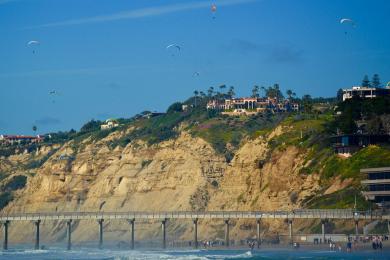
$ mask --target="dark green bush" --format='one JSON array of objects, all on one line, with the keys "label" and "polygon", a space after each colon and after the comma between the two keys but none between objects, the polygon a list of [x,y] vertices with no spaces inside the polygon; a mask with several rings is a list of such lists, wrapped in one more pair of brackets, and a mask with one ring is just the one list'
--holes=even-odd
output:
[{"label": "dark green bush", "polygon": [[5,193],[0,193],[0,209],[2,209],[8,205],[13,199],[12,193],[10,192],[3,192]]},{"label": "dark green bush", "polygon": [[168,107],[167,112],[168,113],[180,112],[184,111],[182,109],[182,103],[180,102],[176,102],[174,103]]},{"label": "dark green bush", "polygon": [[27,177],[23,175],[18,175],[13,177],[12,177],[10,181],[5,185],[4,190],[7,191],[12,191],[20,189],[25,187],[25,186],[27,182]]}]

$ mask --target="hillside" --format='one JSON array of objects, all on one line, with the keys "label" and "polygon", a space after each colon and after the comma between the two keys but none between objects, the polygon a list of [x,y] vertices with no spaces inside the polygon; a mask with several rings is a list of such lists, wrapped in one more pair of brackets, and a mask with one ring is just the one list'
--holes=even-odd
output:
[{"label": "hillside", "polygon": [[[52,138],[41,144],[32,146],[26,150],[2,148],[2,156],[0,160],[1,186],[0,204],[3,214],[17,212],[86,211],[156,211],[185,210],[207,211],[218,210],[289,210],[303,208],[354,208],[356,195],[358,209],[368,209],[374,206],[364,200],[360,193],[360,167],[385,166],[390,160],[390,148],[386,146],[370,146],[361,150],[348,159],[335,156],[329,139],[338,120],[331,109],[301,113],[267,113],[254,116],[223,116],[214,111],[207,111],[199,99],[198,106],[182,111],[181,104],[174,104],[168,109],[168,113],[149,118],[138,116],[128,120],[121,119],[118,127],[108,130],[100,130],[100,123],[92,120],[78,132],[74,131],[52,134]],[[97,223],[76,221],[73,236],[76,241],[97,240]],[[65,221],[43,223],[43,241],[61,241],[65,236]],[[105,238],[115,240],[127,240],[127,223],[118,221],[106,221],[105,226]],[[200,239],[223,237],[223,224],[204,220],[199,227]],[[233,223],[232,236],[239,238],[253,237],[255,233],[254,222],[241,220]],[[13,226],[10,230],[10,240],[22,241],[31,236],[33,225],[27,222]],[[178,238],[191,239],[191,223],[169,221],[168,230]],[[157,237],[159,230],[158,222],[147,226],[144,222],[139,227],[136,239],[149,239]],[[264,232],[271,237],[278,233],[287,233],[286,224],[281,221],[264,221]],[[317,232],[319,222],[296,222],[297,232]],[[347,232],[353,229],[352,224],[339,221],[329,227],[335,232]],[[190,99],[184,104],[193,104],[194,100]]]}]

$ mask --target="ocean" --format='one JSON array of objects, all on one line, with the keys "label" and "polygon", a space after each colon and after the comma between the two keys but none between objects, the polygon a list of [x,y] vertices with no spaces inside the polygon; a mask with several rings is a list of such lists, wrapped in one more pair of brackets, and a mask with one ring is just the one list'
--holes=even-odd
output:
[{"label": "ocean", "polygon": [[31,260],[58,260],[62,259],[77,260],[133,260],[150,260],[154,259],[175,260],[205,260],[242,259],[270,260],[273,259],[319,259],[323,260],[338,259],[390,259],[390,250],[376,251],[371,250],[354,252],[341,252],[314,250],[272,249],[248,251],[249,250],[153,250],[137,251],[117,250],[82,248],[69,251],[62,249],[51,248],[47,250],[15,249],[0,252],[0,259]]}]

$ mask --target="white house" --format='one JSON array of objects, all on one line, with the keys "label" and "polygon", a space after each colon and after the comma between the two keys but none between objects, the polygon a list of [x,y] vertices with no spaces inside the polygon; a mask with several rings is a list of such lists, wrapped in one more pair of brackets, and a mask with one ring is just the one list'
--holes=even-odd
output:
[{"label": "white house", "polygon": [[111,129],[120,125],[119,124],[115,119],[108,119],[104,122],[106,123],[101,125],[101,130]]}]

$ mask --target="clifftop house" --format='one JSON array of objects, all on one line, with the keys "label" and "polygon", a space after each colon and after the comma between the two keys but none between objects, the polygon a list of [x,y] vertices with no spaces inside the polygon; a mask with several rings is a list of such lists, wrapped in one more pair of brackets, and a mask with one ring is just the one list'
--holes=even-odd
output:
[{"label": "clifftop house", "polygon": [[288,99],[281,101],[275,98],[244,97],[242,98],[220,99],[216,99],[210,100],[207,104],[207,109],[223,110],[222,114],[232,115],[247,114],[247,115],[259,113],[264,112],[267,110],[274,112],[278,112],[299,111],[299,104],[292,102]]},{"label": "clifftop house", "polygon": [[104,122],[106,123],[101,125],[101,130],[111,129],[120,125],[119,124],[115,119],[108,119]]},{"label": "clifftop house", "polygon": [[386,88],[375,88],[371,87],[353,86],[352,88],[348,89],[343,89],[343,101],[350,99],[356,96],[358,96],[361,98],[374,98],[376,97],[389,95],[390,97],[390,86],[386,86]]},{"label": "clifftop house", "polygon": [[20,144],[24,143],[25,144],[34,143],[38,143],[43,141],[44,140],[44,136],[39,135],[35,136],[14,135],[0,135],[0,144],[3,145],[7,145]]}]

